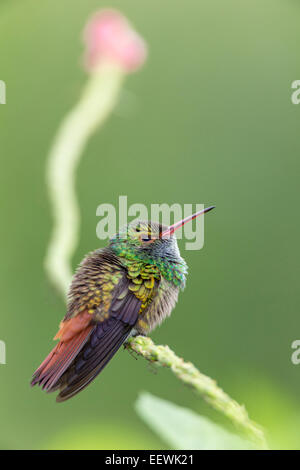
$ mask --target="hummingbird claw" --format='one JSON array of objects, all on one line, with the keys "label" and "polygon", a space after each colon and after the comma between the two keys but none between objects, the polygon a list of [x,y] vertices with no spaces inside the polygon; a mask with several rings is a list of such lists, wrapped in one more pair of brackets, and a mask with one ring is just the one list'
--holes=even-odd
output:
[{"label": "hummingbird claw", "polygon": [[126,342],[124,343],[123,344],[124,350],[127,350],[132,357],[136,360],[138,360],[138,356],[137,353],[136,353],[130,348],[128,343]]}]

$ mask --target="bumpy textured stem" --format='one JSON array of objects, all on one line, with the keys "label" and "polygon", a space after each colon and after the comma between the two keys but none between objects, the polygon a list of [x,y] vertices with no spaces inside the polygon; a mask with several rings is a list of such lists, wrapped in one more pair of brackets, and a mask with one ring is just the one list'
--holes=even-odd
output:
[{"label": "bumpy textured stem", "polygon": [[180,358],[167,346],[155,345],[149,337],[138,336],[129,338],[127,342],[127,347],[141,356],[157,365],[167,367],[172,371],[179,380],[188,385],[215,409],[225,415],[240,430],[261,449],[267,449],[267,444],[263,431],[259,425],[249,419],[246,409],[231,398],[221,389],[213,379],[203,374],[190,362],[186,362]]},{"label": "bumpy textured stem", "polygon": [[47,180],[54,221],[54,225],[45,260],[45,268],[50,280],[60,293],[65,297],[72,276],[71,259],[78,241],[79,227],[79,211],[75,193],[75,172],[84,148],[90,136],[104,121],[116,105],[123,78],[125,74],[123,70],[115,64],[106,62],[101,64],[90,76],[78,103],[64,119],[56,137],[48,158]]}]

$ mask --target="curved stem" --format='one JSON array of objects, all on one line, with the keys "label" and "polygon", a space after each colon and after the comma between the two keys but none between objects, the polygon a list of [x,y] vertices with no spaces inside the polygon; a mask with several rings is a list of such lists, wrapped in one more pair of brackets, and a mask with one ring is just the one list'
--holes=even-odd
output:
[{"label": "curved stem", "polygon": [[129,338],[127,342],[127,347],[133,351],[159,366],[163,366],[169,368],[179,380],[188,385],[216,410],[220,412],[228,418],[240,430],[260,448],[264,450],[268,448],[262,428],[250,419],[244,406],[239,405],[236,401],[231,398],[217,385],[216,381],[203,374],[190,362],[186,362],[180,358],[167,346],[155,345],[149,337],[138,336]]},{"label": "curved stem", "polygon": [[102,63],[100,67],[92,73],[77,105],[67,115],[63,121],[56,137],[49,155],[46,175],[54,222],[53,230],[45,258],[45,269],[51,281],[61,294],[65,297],[72,276],[71,259],[78,241],[79,227],[79,211],[75,191],[75,172],[84,148],[90,136],[106,119],[116,104],[124,73],[118,66],[110,63]]}]

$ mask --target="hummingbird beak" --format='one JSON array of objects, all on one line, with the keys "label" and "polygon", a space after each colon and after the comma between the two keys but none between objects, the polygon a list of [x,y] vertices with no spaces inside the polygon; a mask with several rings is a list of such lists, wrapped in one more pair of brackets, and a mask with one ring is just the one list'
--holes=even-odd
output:
[{"label": "hummingbird beak", "polygon": [[209,207],[199,211],[194,214],[189,216],[174,224],[168,227],[168,229],[161,233],[160,238],[167,238],[171,236],[174,232],[188,222],[193,220],[199,216],[208,212],[215,208],[215,206],[211,206]]}]

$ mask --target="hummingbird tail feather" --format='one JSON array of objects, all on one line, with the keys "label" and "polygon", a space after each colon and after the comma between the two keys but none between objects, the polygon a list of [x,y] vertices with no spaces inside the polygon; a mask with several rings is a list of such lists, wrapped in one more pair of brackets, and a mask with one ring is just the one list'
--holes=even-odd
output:
[{"label": "hummingbird tail feather", "polygon": [[103,369],[127,338],[130,333],[132,326],[116,318],[111,318],[106,321],[97,325],[91,334],[87,343],[75,359],[70,367],[61,378],[60,388],[61,390],[56,400],[60,402],[67,400],[76,394],[88,385]]},{"label": "hummingbird tail feather", "polygon": [[94,325],[90,325],[83,330],[75,335],[67,341],[60,341],[49,354],[34,374],[31,383],[32,387],[37,384],[42,387],[46,391],[51,392],[57,389],[56,384],[60,378],[86,343],[92,331],[95,327]]}]

